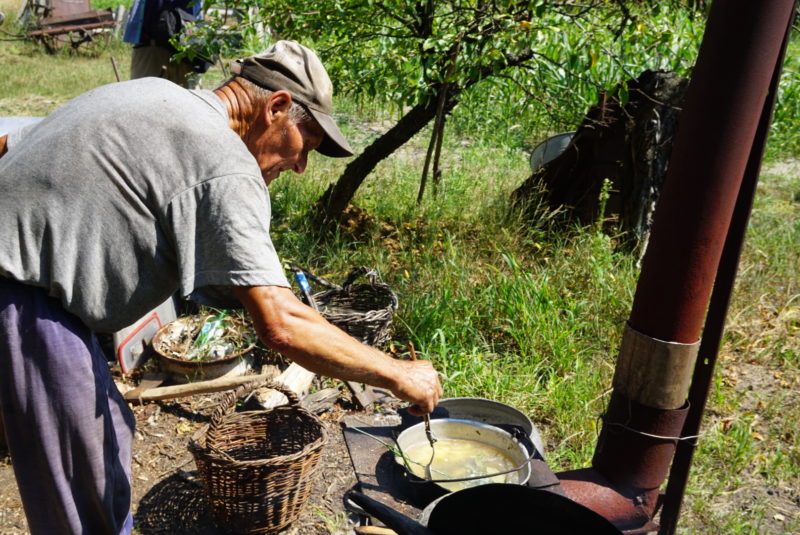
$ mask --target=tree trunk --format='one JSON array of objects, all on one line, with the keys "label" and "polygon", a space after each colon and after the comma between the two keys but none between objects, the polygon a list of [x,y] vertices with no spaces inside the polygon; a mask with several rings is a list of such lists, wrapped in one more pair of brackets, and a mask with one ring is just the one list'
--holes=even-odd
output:
[{"label": "tree trunk", "polygon": [[[348,165],[336,183],[329,186],[317,203],[318,214],[324,220],[335,220],[345,209],[352,199],[356,191],[366,177],[380,161],[387,157],[409,140],[423,128],[436,116],[437,98],[424,105],[417,105],[413,107],[389,130],[377,139],[352,161]],[[449,112],[457,103],[457,99],[449,97],[445,109],[445,113]]]},{"label": "tree trunk", "polygon": [[[645,71],[638,79],[627,81],[629,100],[622,106],[619,99],[621,91],[619,87],[610,95],[604,94],[598,104],[590,109],[569,145],[562,154],[533,173],[512,195],[512,203],[524,208],[535,206],[535,197],[543,193],[548,207],[565,209],[570,218],[585,224],[597,222],[599,218],[614,222],[632,247],[646,244],[653,214],[667,168],[681,103],[689,81],[669,72]],[[610,194],[605,204],[599,200],[605,179],[611,182]],[[536,216],[532,211],[527,215]]]},{"label": "tree trunk", "polygon": [[[384,159],[410,139],[435,117],[438,99],[430,98],[427,104],[419,104],[412,107],[400,121],[388,131],[377,139],[349,164],[335,184],[330,186],[316,203],[316,213],[312,214],[323,221],[336,221],[347,207],[361,183],[380,161]],[[459,84],[447,83],[447,96],[445,102],[444,115],[449,114],[459,101],[458,95],[468,90],[479,81],[505,69],[521,65],[533,56],[532,50],[521,54],[503,56],[494,63],[483,67],[470,79]],[[440,85],[432,90],[431,95],[437,94],[444,89]]]}]

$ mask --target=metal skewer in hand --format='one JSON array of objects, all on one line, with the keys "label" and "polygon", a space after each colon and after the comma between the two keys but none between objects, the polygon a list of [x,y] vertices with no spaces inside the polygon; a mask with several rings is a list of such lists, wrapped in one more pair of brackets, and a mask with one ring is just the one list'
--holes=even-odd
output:
[{"label": "metal skewer in hand", "polygon": [[[423,417],[425,429],[425,433],[431,447],[431,456],[429,461],[425,467],[425,474],[428,480],[433,480],[431,467],[435,454],[434,445],[437,440],[431,429],[430,418],[426,413]],[[417,361],[417,358],[413,343],[409,341],[408,345],[412,361]]]}]

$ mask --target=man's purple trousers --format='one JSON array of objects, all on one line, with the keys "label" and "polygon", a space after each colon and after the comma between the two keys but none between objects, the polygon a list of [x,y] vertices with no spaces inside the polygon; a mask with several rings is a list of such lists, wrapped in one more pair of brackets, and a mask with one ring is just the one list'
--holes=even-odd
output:
[{"label": "man's purple trousers", "polygon": [[132,528],[130,470],[134,417],[111,378],[107,360],[94,334],[75,316],[64,310],[59,301],[48,296],[45,290],[6,279],[0,278],[0,408],[4,420],[7,440],[31,534],[129,534]]}]

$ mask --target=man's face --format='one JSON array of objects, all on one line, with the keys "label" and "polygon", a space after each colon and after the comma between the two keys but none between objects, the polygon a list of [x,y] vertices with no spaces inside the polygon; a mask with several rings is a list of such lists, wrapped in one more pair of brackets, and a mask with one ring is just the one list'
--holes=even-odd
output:
[{"label": "man's face", "polygon": [[291,120],[285,112],[279,111],[270,114],[264,123],[252,129],[246,140],[247,146],[258,162],[265,182],[269,184],[284,171],[291,170],[297,173],[302,173],[306,169],[308,153],[316,149],[324,139],[324,133],[321,127],[313,120],[298,124]]}]

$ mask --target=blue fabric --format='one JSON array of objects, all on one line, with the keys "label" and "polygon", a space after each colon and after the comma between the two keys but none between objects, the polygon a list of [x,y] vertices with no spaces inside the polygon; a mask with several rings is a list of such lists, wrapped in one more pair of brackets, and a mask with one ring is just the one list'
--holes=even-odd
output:
[{"label": "blue fabric", "polygon": [[134,423],[133,415],[111,379],[106,358],[93,333],[76,317],[65,311],[58,301],[48,296],[43,289],[0,278],[0,404],[10,453],[31,535],[59,534],[126,535],[132,531],[130,468]]},{"label": "blue fabric", "polygon": [[139,44],[141,38],[142,28],[144,21],[144,16],[146,0],[134,0],[123,37],[123,41],[132,44]]},{"label": "blue fabric", "polygon": [[202,7],[202,0],[134,0],[123,37],[123,41],[132,44],[139,44],[145,41],[149,40],[148,31],[149,26],[157,20],[159,14],[165,5],[182,9],[199,18]]}]

